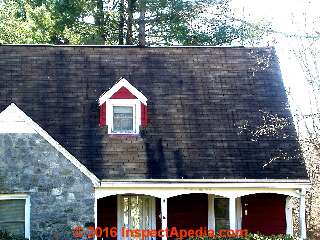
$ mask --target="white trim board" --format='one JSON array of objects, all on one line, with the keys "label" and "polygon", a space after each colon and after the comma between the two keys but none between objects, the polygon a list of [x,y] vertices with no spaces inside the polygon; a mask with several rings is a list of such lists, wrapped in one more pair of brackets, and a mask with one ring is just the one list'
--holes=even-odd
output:
[{"label": "white trim board", "polygon": [[181,188],[185,187],[192,188],[215,188],[219,189],[224,188],[232,188],[236,189],[245,188],[262,188],[285,189],[300,189],[305,188],[307,189],[311,187],[310,183],[306,182],[258,182],[260,181],[254,182],[250,182],[252,181],[246,182],[210,182],[204,179],[202,181],[190,182],[148,182],[148,180],[143,181],[139,182],[123,181],[106,181],[102,180],[100,185],[101,187],[120,188],[129,188],[146,189],[151,188],[164,189]]},{"label": "white trim board", "polygon": [[158,183],[156,184],[165,183],[299,183],[310,184],[310,181],[307,179],[245,179],[247,178],[241,179],[208,179],[203,178],[201,179],[103,179],[100,181],[107,183]]},{"label": "white trim board", "polygon": [[148,182],[147,180],[138,182],[122,181],[106,181],[102,180],[100,186],[96,188],[97,199],[110,195],[131,193],[140,194],[144,194],[157,197],[170,197],[184,194],[195,193],[204,193],[227,197],[237,197],[257,193],[276,193],[300,198],[299,190],[310,188],[310,183],[303,181],[292,182],[278,181],[266,181],[256,182],[252,181],[244,182],[234,182],[230,181],[222,182],[221,181],[217,182],[203,179],[198,181],[190,182],[166,182],[160,181],[158,182],[154,181]]},{"label": "white trim board", "polygon": [[145,105],[147,105],[147,98],[139,91],[124,78],[120,78],[120,80],[111,88],[106,92],[100,96],[99,101],[99,105],[101,105],[105,102],[112,97],[112,95],[116,93],[121,87],[125,87],[127,89],[135,96]]},{"label": "white trim board", "polygon": [[157,197],[160,198],[168,198],[186,194],[195,193],[214,194],[212,195],[229,198],[232,197],[238,198],[237,197],[259,193],[274,193],[300,198],[299,189],[293,188],[240,188],[236,187],[232,188],[227,188],[219,187],[221,188],[196,186],[192,187],[182,187],[184,186],[177,187],[173,187],[161,188],[154,186],[155,187],[143,188],[121,187],[110,186],[108,187],[101,187],[95,188],[95,194],[97,199],[103,198],[109,196],[120,194],[139,194]]},{"label": "white trim board", "polygon": [[0,133],[37,133],[45,139],[49,143],[66,158],[75,166],[86,176],[90,179],[95,186],[99,186],[99,179],[92,173],[69,152],[55,140],[43,129],[12,102],[5,110],[0,113]]}]

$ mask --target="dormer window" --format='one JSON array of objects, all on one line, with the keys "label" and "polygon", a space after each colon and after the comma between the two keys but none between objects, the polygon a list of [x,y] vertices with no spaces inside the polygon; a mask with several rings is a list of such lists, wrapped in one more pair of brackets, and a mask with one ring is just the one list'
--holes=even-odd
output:
[{"label": "dormer window", "polygon": [[123,133],[130,133],[134,132],[134,117],[133,115],[134,111],[132,106],[113,106],[113,127],[112,132]]},{"label": "dormer window", "polygon": [[114,85],[110,90],[105,93],[99,98],[100,112],[100,127],[108,126],[108,134],[139,134],[140,126],[146,127],[147,123],[147,100],[143,94],[130,84],[127,80],[122,78],[119,82]]}]

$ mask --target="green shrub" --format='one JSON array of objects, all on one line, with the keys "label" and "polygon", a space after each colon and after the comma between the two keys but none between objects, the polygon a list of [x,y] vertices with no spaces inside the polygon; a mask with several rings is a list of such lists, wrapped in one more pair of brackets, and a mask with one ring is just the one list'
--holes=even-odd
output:
[{"label": "green shrub", "polygon": [[16,235],[8,233],[6,230],[0,230],[0,240],[26,240],[24,236],[20,235]]}]

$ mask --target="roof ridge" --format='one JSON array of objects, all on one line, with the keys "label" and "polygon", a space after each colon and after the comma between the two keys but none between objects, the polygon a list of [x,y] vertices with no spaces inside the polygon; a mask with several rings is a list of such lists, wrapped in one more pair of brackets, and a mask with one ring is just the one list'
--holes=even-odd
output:
[{"label": "roof ridge", "polygon": [[120,48],[151,49],[160,48],[164,49],[181,48],[206,48],[227,49],[232,49],[236,48],[245,49],[271,49],[275,47],[273,46],[251,46],[249,47],[241,45],[236,46],[223,46],[203,45],[199,45],[185,46],[181,45],[163,46],[149,46],[127,45],[68,45],[58,44],[60,45],[52,44],[0,44],[0,47],[5,46],[27,47],[54,47],[58,48],[71,47],[77,47],[84,48],[88,47],[107,48]]}]

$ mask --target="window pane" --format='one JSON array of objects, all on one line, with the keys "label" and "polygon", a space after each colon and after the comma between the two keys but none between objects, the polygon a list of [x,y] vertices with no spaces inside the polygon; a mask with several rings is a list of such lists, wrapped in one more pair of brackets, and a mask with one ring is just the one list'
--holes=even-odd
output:
[{"label": "window pane", "polygon": [[121,114],[131,114],[132,116],[133,111],[133,107],[125,106],[114,106],[114,113]]},{"label": "window pane", "polygon": [[24,235],[25,219],[25,200],[21,199],[17,200],[0,200],[0,229],[5,230],[11,233]]},{"label": "window pane", "polygon": [[133,107],[121,106],[114,106],[113,109],[113,131],[120,132],[132,132],[133,130]]},{"label": "window pane", "polygon": [[130,228],[133,229],[141,229],[143,228],[142,223],[142,217],[143,219],[142,210],[141,212],[143,203],[141,197],[137,196],[133,196],[132,198],[131,196],[131,224]]},{"label": "window pane", "polygon": [[222,229],[229,229],[229,199],[225,198],[215,198],[214,201],[215,220],[215,227],[216,231]]}]

